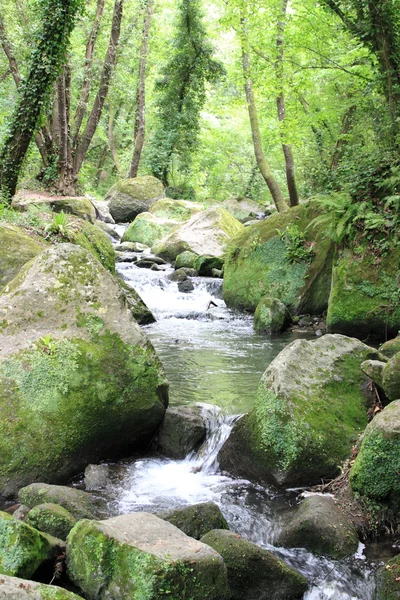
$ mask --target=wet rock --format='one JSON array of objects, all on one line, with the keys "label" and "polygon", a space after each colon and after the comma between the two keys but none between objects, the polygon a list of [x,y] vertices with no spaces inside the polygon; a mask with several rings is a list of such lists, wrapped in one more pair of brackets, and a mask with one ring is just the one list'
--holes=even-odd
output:
[{"label": "wet rock", "polygon": [[105,198],[109,205],[110,212],[114,220],[119,223],[132,222],[137,215],[148,210],[152,203],[164,196],[164,188],[161,182],[151,176],[144,176],[140,177],[121,180],[110,189]]},{"label": "wet rock", "polygon": [[158,431],[156,439],[158,450],[163,454],[168,457],[176,459],[183,459],[192,451],[198,447],[204,440],[206,435],[206,426],[205,421],[202,415],[202,409],[199,407],[189,407],[181,406],[179,407],[169,407],[166,412],[164,419]]},{"label": "wet rock", "polygon": [[222,257],[218,257],[206,255],[203,255],[198,258],[195,263],[195,268],[200,276],[207,276],[211,277],[213,269],[221,271],[224,265],[224,260]]},{"label": "wet rock", "polygon": [[123,262],[128,263],[134,263],[138,261],[138,258],[135,253],[125,252],[122,253],[118,252],[116,258],[116,262],[119,263]]},{"label": "wet rock", "polygon": [[161,512],[157,516],[169,522],[189,536],[197,540],[199,540],[207,533],[215,529],[228,530],[228,525],[219,507],[211,501],[190,506],[186,506],[173,510]]},{"label": "wet rock", "polygon": [[145,260],[148,260],[154,263],[155,264],[163,266],[167,265],[166,261],[161,258],[162,257],[154,256],[143,256],[141,257]]},{"label": "wet rock", "polygon": [[291,519],[284,527],[278,543],[284,547],[297,548],[305,548],[315,554],[336,559],[341,559],[356,553],[358,545],[358,537],[356,529],[345,514],[339,508],[334,500],[327,496],[315,495],[305,499],[295,510]]},{"label": "wet rock", "polygon": [[392,401],[400,399],[400,352],[389,359],[382,371],[382,386],[387,397]]},{"label": "wet rock", "polygon": [[120,235],[118,233],[111,224],[106,223],[102,221],[96,220],[95,224],[98,228],[102,230],[108,235],[115,240],[119,240],[120,239]]},{"label": "wet rock", "polygon": [[268,297],[262,298],[257,306],[254,317],[254,330],[261,333],[280,333],[284,328],[288,321],[288,312],[285,305],[277,299]]},{"label": "wet rock", "polygon": [[378,593],[377,598],[380,600],[398,600],[400,597],[400,555],[398,555],[390,560],[378,573]]},{"label": "wet rock", "polygon": [[59,587],[44,584],[19,578],[2,575],[0,578],[0,600],[11,600],[80,600],[80,596]]},{"label": "wet rock", "polygon": [[147,325],[155,322],[156,320],[153,314],[136,291],[134,288],[133,288],[122,279],[118,277],[116,280],[121,289],[120,296],[123,301],[124,302],[134,318],[139,325]]},{"label": "wet rock", "polygon": [[88,465],[85,470],[84,475],[84,479],[85,487],[87,491],[99,491],[104,489],[108,486],[110,478],[110,469],[108,465]]},{"label": "wet rock", "polygon": [[223,271],[218,269],[212,269],[211,272],[211,276],[215,278],[222,278],[223,276]]},{"label": "wet rock", "polygon": [[195,268],[195,263],[198,258],[198,254],[189,251],[185,251],[177,256],[176,259],[175,264],[175,268],[178,269],[182,267],[191,268]]},{"label": "wet rock", "polygon": [[182,267],[181,270],[183,270],[189,278],[190,277],[196,277],[198,276],[198,272],[194,268]]},{"label": "wet rock", "polygon": [[225,565],[219,554],[204,544],[189,537],[172,525],[153,515],[145,513],[136,513],[102,521],[81,521],[72,530],[67,541],[67,566],[68,574],[72,581],[82,589],[86,597],[93,600],[104,596],[111,600],[134,600],[140,598],[155,598],[162,597],[167,589],[171,598],[189,598],[193,600],[226,600],[230,598]]},{"label": "wet rock", "polygon": [[252,543],[245,540],[233,532],[222,530],[214,530],[202,537],[201,541],[215,549],[222,556],[227,568],[232,600],[296,600],[302,598],[308,588],[308,582],[299,572],[291,568],[264,549]]},{"label": "wet rock", "polygon": [[194,286],[191,280],[189,279],[185,280],[187,281],[178,282],[178,288],[179,292],[184,293],[188,293],[194,290]]},{"label": "wet rock", "polygon": [[144,245],[136,242],[123,242],[115,246],[115,250],[117,251],[124,252],[142,252],[146,250],[147,246]]},{"label": "wet rock", "polygon": [[39,505],[51,503],[59,505],[72,514],[75,519],[89,519],[94,518],[99,509],[99,505],[92,495],[84,491],[73,488],[42,483],[34,483],[21,489],[18,494],[20,501],[31,509]]},{"label": "wet rock", "polygon": [[266,370],[262,378],[252,411],[237,422],[219,455],[220,464],[222,468],[234,474],[289,487],[318,483],[321,478],[334,478],[339,472],[338,465],[350,455],[354,443],[367,424],[368,378],[360,371],[360,364],[366,360],[379,358],[378,352],[358,340],[339,335],[327,335],[314,341],[297,340],[285,348]]},{"label": "wet rock", "polygon": [[180,282],[185,281],[188,279],[188,275],[184,269],[179,269],[175,271],[168,277],[171,281],[176,282]]},{"label": "wet rock", "polygon": [[46,533],[62,540],[66,540],[68,534],[77,521],[69,511],[57,504],[49,503],[45,503],[36,506],[29,511],[25,522],[39,531]]},{"label": "wet rock", "polygon": [[153,260],[149,259],[140,259],[136,262],[136,266],[140,268],[152,269],[150,268],[155,264],[156,264]]},{"label": "wet rock", "polygon": [[122,241],[137,242],[144,244],[149,247],[152,247],[159,242],[165,237],[180,227],[181,223],[178,221],[160,218],[149,212],[143,212],[135,218],[135,219],[126,230],[122,238]]}]

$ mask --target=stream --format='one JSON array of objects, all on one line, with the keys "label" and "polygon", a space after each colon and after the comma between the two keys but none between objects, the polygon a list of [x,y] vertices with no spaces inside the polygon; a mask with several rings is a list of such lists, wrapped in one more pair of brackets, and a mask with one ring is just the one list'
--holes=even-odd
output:
[{"label": "stream", "polygon": [[[335,561],[315,556],[303,549],[285,549],[274,546],[285,510],[298,501],[298,491],[284,491],[257,485],[245,480],[234,479],[219,471],[217,455],[238,416],[251,408],[261,375],[268,365],[286,345],[295,339],[295,334],[287,334],[274,339],[254,334],[252,326],[253,320],[250,316],[227,309],[222,299],[222,280],[193,277],[195,289],[189,293],[179,293],[177,283],[170,282],[167,275],[174,271],[169,265],[162,271],[138,268],[132,263],[117,263],[119,273],[137,291],[154,314],[158,322],[144,328],[163,362],[170,384],[170,405],[201,405],[208,427],[207,439],[198,452],[190,454],[183,460],[173,460],[156,457],[122,461],[115,465],[110,465],[109,510],[113,515],[139,511],[155,512],[197,502],[212,501],[219,505],[231,529],[247,539],[267,549],[305,575],[312,585],[303,600],[376,600],[374,565],[370,565],[362,554],[362,544],[357,555],[342,561]],[[207,310],[211,299],[217,306]]]}]

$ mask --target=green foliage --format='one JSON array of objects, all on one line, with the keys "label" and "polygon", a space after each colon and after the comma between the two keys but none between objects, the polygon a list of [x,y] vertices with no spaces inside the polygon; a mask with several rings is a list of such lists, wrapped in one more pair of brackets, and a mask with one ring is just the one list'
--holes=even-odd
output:
[{"label": "green foliage", "polygon": [[24,227],[30,227],[39,230],[44,230],[45,224],[42,213],[42,209],[37,206],[30,206],[26,212],[20,212],[13,209],[6,203],[0,203],[0,222],[18,225]]},{"label": "green foliage", "polygon": [[162,76],[157,82],[158,99],[157,103],[158,113],[158,123],[152,144],[153,152],[151,159],[151,167],[154,175],[167,185],[172,166],[173,155],[178,160],[178,170],[187,173],[191,163],[193,153],[197,148],[200,129],[200,114],[206,99],[206,84],[216,82],[224,72],[222,65],[213,58],[213,47],[207,40],[207,35],[203,24],[200,0],[181,0],[178,11],[175,37],[172,43],[172,57],[162,70]]},{"label": "green foliage", "polygon": [[290,263],[296,263],[304,261],[308,262],[312,262],[315,252],[314,254],[313,244],[307,241],[304,232],[300,231],[299,227],[295,224],[289,224],[284,231],[277,230],[280,238],[285,244],[285,255]]},{"label": "green foliage", "polygon": [[45,230],[47,234],[52,235],[57,235],[65,239],[68,239],[71,233],[68,222],[69,222],[68,215],[62,211],[59,213],[55,213],[52,221],[50,224],[46,225]]}]

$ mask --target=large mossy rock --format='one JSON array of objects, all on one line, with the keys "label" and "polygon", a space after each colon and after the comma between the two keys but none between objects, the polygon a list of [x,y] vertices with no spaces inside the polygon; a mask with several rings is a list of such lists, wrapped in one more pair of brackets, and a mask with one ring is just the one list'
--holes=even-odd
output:
[{"label": "large mossy rock", "polygon": [[308,583],[305,577],[279,560],[268,551],[242,538],[233,532],[222,530],[214,530],[202,537],[201,541],[215,549],[223,558],[227,568],[232,600],[296,600],[302,598],[308,588]]},{"label": "large mossy rock", "polygon": [[392,357],[384,366],[382,372],[382,386],[387,397],[392,401],[400,399],[400,352]]},{"label": "large mossy rock", "polygon": [[115,273],[115,264],[116,254],[110,238],[102,229],[97,226],[77,218],[71,218],[68,223],[69,237],[70,242],[78,245],[86,249],[108,270],[112,273]]},{"label": "large mossy rock", "polygon": [[400,303],[399,299],[400,289],[399,271],[400,259],[400,248],[395,248],[377,263],[375,255],[366,253],[362,255],[357,255],[348,249],[341,251],[335,261],[333,270],[332,287],[327,318],[328,331],[357,337],[361,339],[373,339],[382,341],[397,334],[400,329]]},{"label": "large mossy rock", "polygon": [[152,203],[164,197],[164,188],[161,182],[152,176],[143,176],[135,178],[120,180],[110,189],[105,198],[109,205],[109,210],[113,218],[117,222],[132,222],[138,214],[148,211]]},{"label": "large mossy rock", "polygon": [[359,494],[376,502],[382,502],[397,511],[400,507],[400,399],[389,404],[381,413],[377,414],[365,431],[359,453],[350,473],[350,481],[352,489]]},{"label": "large mossy rock", "polygon": [[29,235],[19,227],[12,225],[0,223],[0,290],[18,274],[22,266],[42,252],[46,247],[45,241],[34,235]]},{"label": "large mossy rock", "polygon": [[69,534],[67,542],[67,567],[69,576],[73,582],[81,588],[88,600],[99,600],[105,598],[112,600],[155,600],[159,598],[168,597],[181,600],[227,600],[229,596],[226,568],[219,554],[207,546],[187,536],[173,525],[147,513],[136,513],[118,517],[104,521],[80,521]]},{"label": "large mossy rock", "polygon": [[167,198],[159,200],[152,204],[149,210],[152,214],[161,219],[179,222],[186,222],[194,215],[204,210],[204,206],[201,204],[189,201],[181,200],[175,200]]},{"label": "large mossy rock", "polygon": [[347,516],[337,505],[332,497],[318,495],[307,498],[296,508],[293,516],[284,528],[279,540],[279,545],[292,548],[304,548],[318,555],[330,557],[334,559],[341,559],[356,553],[358,546],[358,537],[356,529]]},{"label": "large mossy rock", "polygon": [[151,247],[160,241],[165,237],[177,229],[180,225],[179,221],[167,220],[159,217],[149,212],[144,212],[137,216],[133,222],[129,225],[122,238],[122,242],[138,242],[150,247]]},{"label": "large mossy rock", "polygon": [[93,496],[86,492],[71,487],[54,485],[42,483],[33,483],[19,490],[18,497],[22,504],[32,509],[40,505],[49,504],[55,504],[61,506],[70,513],[77,520],[85,518],[90,519],[94,519],[98,508],[98,504]]},{"label": "large mossy rock", "polygon": [[[306,229],[310,222],[319,213],[311,204],[304,204],[283,213],[274,215],[253,225],[244,228],[233,240],[229,247],[225,263],[223,292],[225,301],[229,307],[247,310],[254,312],[261,299],[265,296],[274,297],[287,306],[291,312],[322,314],[327,307],[331,284],[331,273],[333,254],[332,242],[325,236],[322,228]],[[294,262],[287,256],[287,244],[278,234],[295,225],[304,237],[306,244],[313,244],[314,255],[311,261],[301,260]]]},{"label": "large mossy rock", "polygon": [[398,555],[390,560],[378,573],[377,600],[400,600],[400,555]]},{"label": "large mossy rock", "polygon": [[261,333],[279,333],[284,329],[289,317],[288,312],[285,305],[277,299],[269,297],[263,297],[258,304],[254,316],[254,330]]},{"label": "large mossy rock", "polygon": [[211,207],[206,210],[195,215],[178,229],[163,240],[152,249],[156,254],[169,261],[174,261],[178,255],[188,251],[196,254],[200,256],[205,255],[209,255],[219,257],[223,256],[226,246],[234,236],[244,229],[243,225],[225,210],[218,207]]},{"label": "large mossy rock", "polygon": [[167,387],[162,367],[146,337],[132,316],[121,296],[120,288],[115,280],[87,250],[71,244],[61,244],[46,251],[25,266],[0,297],[0,320],[2,327],[0,338],[0,494],[9,495],[22,486],[35,481],[58,483],[83,469],[86,465],[127,449],[151,436],[163,417],[167,400]]},{"label": "large mossy rock", "polygon": [[205,502],[194,505],[182,507],[177,509],[164,512],[157,515],[167,521],[184,532],[188,536],[198,540],[213,529],[228,530],[228,525],[219,507],[212,502]]},{"label": "large mossy rock", "polygon": [[70,531],[76,523],[76,520],[71,513],[58,504],[46,503],[37,506],[30,510],[28,514],[25,522],[40,531],[45,533],[65,541]]},{"label": "large mossy rock", "polygon": [[38,193],[28,197],[25,197],[17,194],[12,201],[12,208],[19,211],[24,212],[30,210],[33,206],[46,211],[62,212],[73,215],[90,222],[94,223],[96,219],[96,211],[91,201],[85,197],[74,197],[52,196],[47,194],[42,196]]},{"label": "large mossy rock", "polygon": [[313,342],[297,340],[284,349],[266,370],[261,380],[253,410],[238,421],[219,455],[221,467],[233,473],[285,486],[304,485],[319,482],[321,478],[334,477],[338,472],[338,466],[350,453],[354,443],[367,424],[366,396],[368,379],[361,371],[360,365],[364,360],[377,358],[378,353],[358,340],[339,335],[327,335]]},{"label": "large mossy rock", "polygon": [[26,578],[30,578],[42,563],[54,556],[54,548],[47,537],[29,525],[21,521],[16,519],[8,514],[0,511],[0,575],[16,576]]},{"label": "large mossy rock", "polygon": [[0,600],[80,600],[81,597],[62,588],[19,578],[2,575],[0,578]]}]

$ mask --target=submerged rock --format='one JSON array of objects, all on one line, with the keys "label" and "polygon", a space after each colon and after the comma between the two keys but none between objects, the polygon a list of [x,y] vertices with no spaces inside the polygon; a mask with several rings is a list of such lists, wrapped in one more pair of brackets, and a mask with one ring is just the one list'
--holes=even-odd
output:
[{"label": "submerged rock", "polygon": [[200,256],[205,255],[211,255],[217,257],[222,257],[225,249],[230,240],[239,232],[243,229],[243,226],[227,212],[220,208],[212,207],[196,215],[174,232],[168,236],[153,248],[154,253],[171,262],[175,260],[178,255],[188,251]]},{"label": "submerged rock", "polygon": [[169,280],[174,282],[178,282],[185,281],[189,278],[186,272],[183,268],[180,268],[175,271],[170,275],[168,277]]},{"label": "submerged rock", "polygon": [[202,409],[198,407],[189,407],[181,406],[179,407],[169,407],[166,412],[163,420],[157,433],[156,444],[159,451],[166,456],[175,459],[183,459],[192,451],[199,446],[206,436],[206,426],[205,421],[202,415]]},{"label": "submerged rock", "polygon": [[15,600],[80,600],[81,597],[73,593],[59,587],[44,584],[19,578],[2,575],[0,578],[0,599]]},{"label": "submerged rock", "polygon": [[358,455],[350,473],[351,488],[362,496],[378,502],[384,502],[396,511],[400,508],[400,399],[389,404],[382,412],[377,414],[366,428]]},{"label": "submerged rock", "polygon": [[76,520],[70,512],[58,504],[48,503],[37,505],[37,506],[30,510],[28,514],[25,522],[40,531],[65,541],[73,526],[76,524]]},{"label": "submerged rock", "polygon": [[344,558],[355,553],[358,546],[358,536],[355,528],[348,518],[338,507],[332,497],[316,495],[305,499],[295,510],[294,514],[288,524],[284,528],[279,540],[279,544],[285,547],[304,548],[315,554],[336,559]]},{"label": "submerged rock", "polygon": [[87,599],[94,600],[106,597],[110,600],[150,600],[163,597],[166,592],[171,599],[210,600],[226,600],[230,597],[227,581],[226,568],[220,555],[209,547],[187,536],[177,528],[153,515],[145,513],[136,513],[102,521],[80,521],[72,530],[67,541],[67,564],[68,574],[72,581],[82,589]]},{"label": "submerged rock", "polygon": [[154,177],[150,176],[141,176],[136,178],[120,180],[110,189],[104,200],[108,202],[111,215],[116,222],[132,222],[138,214],[148,211],[152,203],[164,196],[164,188],[161,182]]},{"label": "submerged rock", "polygon": [[194,290],[194,286],[191,280],[190,279],[186,279],[188,280],[178,282],[178,288],[179,292],[184,293],[189,293]]},{"label": "submerged rock", "polygon": [[332,478],[338,473],[338,465],[349,456],[354,443],[367,424],[367,377],[360,371],[360,364],[365,360],[378,358],[378,352],[358,340],[338,335],[327,335],[312,342],[298,340],[287,346],[269,366],[262,377],[253,409],[249,414],[238,421],[219,455],[221,467],[229,472],[284,486],[306,485],[319,482],[321,478]]},{"label": "submerged rock", "polygon": [[167,387],[163,371],[153,349],[120,296],[120,288],[115,280],[88,251],[70,243],[48,249],[24,268],[0,297],[0,320],[3,324],[0,336],[0,494],[11,495],[22,486],[37,480],[59,483],[83,469],[86,465],[148,441],[162,419],[167,401]]},{"label": "submerged rock", "polygon": [[189,536],[197,540],[199,540],[207,533],[215,529],[226,530],[230,529],[219,507],[212,502],[205,502],[190,506],[185,506],[181,508],[160,513],[157,516],[169,522]]},{"label": "submerged rock", "polygon": [[242,538],[233,532],[222,530],[214,530],[202,537],[201,541],[215,549],[222,556],[227,568],[232,600],[296,600],[302,598],[308,588],[308,582],[299,572],[289,567],[266,550]]}]

